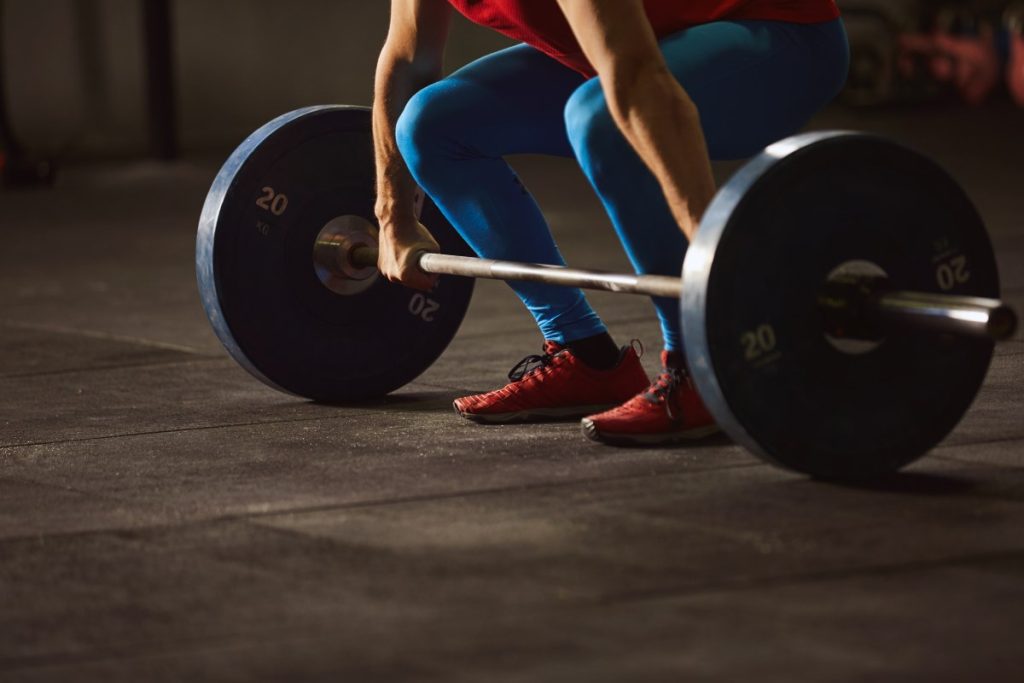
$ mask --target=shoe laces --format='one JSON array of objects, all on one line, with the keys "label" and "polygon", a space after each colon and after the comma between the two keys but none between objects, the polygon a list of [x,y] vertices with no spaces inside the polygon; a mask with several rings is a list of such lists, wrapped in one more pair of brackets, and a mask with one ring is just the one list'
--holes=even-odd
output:
[{"label": "shoe laces", "polygon": [[561,347],[551,346],[546,346],[543,354],[534,354],[526,356],[513,366],[508,373],[508,379],[513,382],[519,382],[534,372],[550,366],[554,361],[555,356],[561,351]]},{"label": "shoe laces", "polygon": [[653,404],[663,403],[668,417],[673,420],[677,419],[678,413],[671,398],[686,379],[687,375],[683,369],[665,367],[658,377],[642,395],[647,401]]}]

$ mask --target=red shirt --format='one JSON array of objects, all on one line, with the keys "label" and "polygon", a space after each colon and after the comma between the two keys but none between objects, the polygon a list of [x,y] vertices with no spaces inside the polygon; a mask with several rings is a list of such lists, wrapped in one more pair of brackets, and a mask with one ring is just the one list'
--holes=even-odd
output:
[{"label": "red shirt", "polygon": [[[588,77],[597,74],[584,56],[562,12],[554,0],[448,0],[452,6],[471,21],[490,28],[515,40],[527,43]],[[647,15],[658,39],[685,28],[718,20],[773,20],[807,24],[834,20],[840,16],[834,0],[643,0]]]}]

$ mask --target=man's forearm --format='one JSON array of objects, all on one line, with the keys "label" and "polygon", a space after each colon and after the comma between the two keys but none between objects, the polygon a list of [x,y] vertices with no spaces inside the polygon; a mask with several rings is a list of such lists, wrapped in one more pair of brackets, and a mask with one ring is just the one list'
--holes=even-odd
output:
[{"label": "man's forearm", "polygon": [[697,109],[669,72],[653,66],[651,73],[633,75],[625,81],[629,84],[618,88],[613,85],[607,90],[609,107],[620,129],[659,182],[674,217],[687,238],[692,240],[701,219],[715,192],[715,185]]},{"label": "man's forearm", "polygon": [[413,95],[422,88],[440,78],[452,10],[446,0],[391,0],[391,14],[388,36],[378,59],[375,80],[375,91],[372,120],[377,172],[377,199],[375,211],[383,231],[394,225],[408,225],[415,222],[415,185],[397,147],[394,129],[400,115]]},{"label": "man's forearm", "polygon": [[440,74],[426,74],[417,71],[412,63],[389,53],[386,47],[379,60],[376,74],[372,121],[377,173],[377,197],[375,212],[382,228],[413,218],[416,186],[401,156],[396,143],[395,128],[398,118],[408,102],[417,91],[437,78]]},{"label": "man's forearm", "polygon": [[641,0],[557,0],[584,53],[597,71],[610,110],[618,127],[659,182],[672,213],[686,237],[691,240],[715,190],[705,143],[696,107],[669,71],[660,52],[655,34]]}]

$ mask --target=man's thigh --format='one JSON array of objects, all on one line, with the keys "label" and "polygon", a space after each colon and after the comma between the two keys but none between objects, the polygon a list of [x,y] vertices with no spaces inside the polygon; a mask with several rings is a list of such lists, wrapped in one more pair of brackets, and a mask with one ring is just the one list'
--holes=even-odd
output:
[{"label": "man's thigh", "polygon": [[662,40],[660,44],[669,68],[697,105],[711,157],[715,159],[732,159],[749,157],[768,145],[799,130],[822,107],[834,98],[845,80],[848,63],[848,49],[842,24],[838,21],[825,24],[805,25],[764,21],[722,21],[687,29]]},{"label": "man's thigh", "polygon": [[565,133],[563,110],[569,95],[585,80],[583,76],[530,46],[518,45],[483,57],[461,68],[422,92],[430,109],[430,119],[444,127],[448,137],[470,154],[495,157],[519,153],[530,153],[571,156],[572,152]]}]

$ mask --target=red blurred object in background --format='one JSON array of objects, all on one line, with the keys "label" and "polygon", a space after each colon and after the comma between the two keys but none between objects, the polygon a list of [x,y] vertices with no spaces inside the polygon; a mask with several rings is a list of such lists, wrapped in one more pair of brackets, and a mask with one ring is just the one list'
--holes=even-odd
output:
[{"label": "red blurred object in background", "polygon": [[1006,71],[1006,78],[1007,86],[1012,98],[1019,106],[1024,107],[1024,2],[1018,2],[1008,8],[1004,17],[1003,23],[1008,35],[1008,59]]},{"label": "red blurred object in background", "polygon": [[940,30],[925,34],[904,34],[899,37],[900,52],[899,65],[902,74],[908,78],[914,75],[914,57],[924,57],[929,67],[930,73],[935,80],[952,84],[964,100],[973,105],[981,105],[1000,81],[1001,65],[995,42],[994,29],[988,25],[982,25],[977,34],[955,34]]}]

